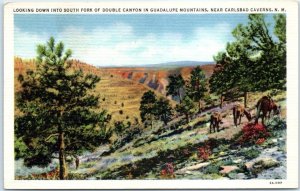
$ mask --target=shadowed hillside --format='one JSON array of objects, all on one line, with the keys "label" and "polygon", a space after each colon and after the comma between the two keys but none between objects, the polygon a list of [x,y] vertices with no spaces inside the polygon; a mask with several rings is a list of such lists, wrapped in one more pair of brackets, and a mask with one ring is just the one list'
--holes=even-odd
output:
[{"label": "shadowed hillside", "polygon": [[[161,68],[156,66],[157,67],[150,68],[152,67],[137,67],[133,68],[129,67],[125,67],[109,68],[110,67],[101,68],[102,71],[106,71],[106,73],[113,74],[121,77],[126,79],[130,79],[134,81],[145,85],[151,88],[152,89],[156,90],[164,95],[166,94],[166,88],[168,84],[168,76],[175,74],[181,74],[185,80],[187,80],[189,76],[191,71],[196,67],[194,66],[178,67],[164,67],[164,65],[161,65]],[[212,75],[215,64],[206,64],[206,65],[202,65],[201,68],[204,72],[206,76],[206,77],[210,77]]]}]

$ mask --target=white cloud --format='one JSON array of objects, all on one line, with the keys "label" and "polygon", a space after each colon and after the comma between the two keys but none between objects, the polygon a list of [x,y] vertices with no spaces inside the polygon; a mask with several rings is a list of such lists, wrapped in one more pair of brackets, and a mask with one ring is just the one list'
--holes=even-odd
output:
[{"label": "white cloud", "polygon": [[37,44],[42,43],[40,42],[45,42],[50,37],[45,37],[45,35],[39,34],[39,35],[26,32],[22,31],[17,27],[15,27],[14,30],[15,35],[14,36],[14,42],[15,56],[18,56],[28,58],[35,58],[36,56],[36,48]]},{"label": "white cloud", "polygon": [[[225,48],[226,43],[230,37],[231,27],[225,23],[218,24],[212,27],[200,27],[195,29],[192,33],[190,37],[186,38],[180,33],[171,32],[158,35],[158,34],[149,33],[142,36],[136,35],[132,27],[123,23],[118,23],[105,28],[96,28],[90,31],[87,31],[79,27],[69,27],[62,32],[56,37],[58,41],[63,41],[66,47],[73,50],[73,58],[79,59],[83,61],[97,66],[110,65],[130,65],[153,64],[174,61],[190,60],[195,61],[210,61],[217,52]],[[16,26],[15,29],[15,54],[22,57],[35,57],[35,50],[36,44],[45,42],[50,37],[45,34],[40,34],[36,35],[20,31]]]}]

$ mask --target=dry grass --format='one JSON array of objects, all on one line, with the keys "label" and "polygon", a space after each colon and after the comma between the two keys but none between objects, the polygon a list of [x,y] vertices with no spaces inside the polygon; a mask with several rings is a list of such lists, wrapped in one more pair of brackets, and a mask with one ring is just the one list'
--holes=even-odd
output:
[{"label": "dry grass", "polygon": [[[127,79],[119,75],[115,75],[108,70],[95,67],[81,62],[77,60],[71,60],[72,67],[76,69],[82,69],[86,73],[92,73],[99,76],[101,79],[94,90],[91,92],[100,96],[100,104],[98,109],[99,111],[104,109],[108,111],[112,116],[112,123],[115,121],[126,121],[135,122],[136,117],[140,122],[140,114],[139,109],[141,98],[144,92],[152,89],[143,84],[141,84],[136,81]],[[27,60],[15,57],[15,92],[19,91],[21,87],[17,79],[19,74],[25,74],[28,69],[35,70],[35,62],[33,59]],[[164,96],[155,90],[156,95],[160,97]],[[171,105],[175,106],[175,102],[171,101]],[[20,114],[16,107],[16,115]]]}]

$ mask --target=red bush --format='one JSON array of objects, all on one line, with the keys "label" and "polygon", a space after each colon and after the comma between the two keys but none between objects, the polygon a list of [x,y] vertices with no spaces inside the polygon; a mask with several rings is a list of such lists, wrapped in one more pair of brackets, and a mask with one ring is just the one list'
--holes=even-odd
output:
[{"label": "red bush", "polygon": [[161,177],[164,178],[173,178],[175,177],[174,172],[174,167],[172,163],[166,163],[165,167],[161,170]]},{"label": "red bush", "polygon": [[198,158],[203,159],[204,161],[208,160],[210,155],[211,155],[211,148],[209,144],[205,144],[205,145],[198,148]]},{"label": "red bush", "polygon": [[239,140],[240,143],[243,144],[248,144],[246,143],[255,144],[262,144],[265,140],[270,134],[267,131],[267,130],[264,125],[257,123],[259,124],[247,123],[242,129],[242,135]]}]

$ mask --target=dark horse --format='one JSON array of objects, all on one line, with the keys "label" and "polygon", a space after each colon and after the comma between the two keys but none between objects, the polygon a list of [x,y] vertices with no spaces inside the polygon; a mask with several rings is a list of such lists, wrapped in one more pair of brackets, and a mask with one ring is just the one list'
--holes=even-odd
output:
[{"label": "dark horse", "polygon": [[[257,111],[256,116],[255,123],[259,123],[258,122],[260,116],[262,119],[262,124],[264,124],[264,119],[266,118],[270,118],[270,117],[272,110],[274,115],[278,115],[280,112],[280,106],[278,107],[275,103],[270,96],[264,96],[257,102],[256,107]],[[260,115],[261,113],[262,111],[262,115]]]},{"label": "dark horse", "polygon": [[216,132],[216,128],[219,133],[219,124],[221,123],[222,117],[220,113],[218,112],[213,112],[215,113],[211,114],[210,123],[210,133],[211,133],[213,128],[214,132]]},{"label": "dark horse", "polygon": [[[247,117],[248,121],[251,121],[251,117],[252,119],[250,112],[246,111],[243,105],[239,104],[236,105],[232,108],[233,112],[234,123],[235,125],[236,126],[240,124],[241,124],[241,118],[245,115]],[[239,119],[239,123],[238,121]]]}]

